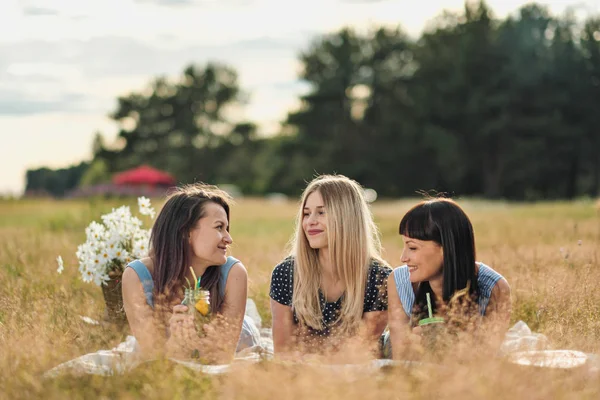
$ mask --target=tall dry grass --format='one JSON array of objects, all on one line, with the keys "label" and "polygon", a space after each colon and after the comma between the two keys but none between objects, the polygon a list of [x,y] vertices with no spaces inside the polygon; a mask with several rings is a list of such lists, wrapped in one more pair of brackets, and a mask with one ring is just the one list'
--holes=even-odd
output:
[{"label": "tall dry grass", "polygon": [[[499,360],[470,356],[468,350],[447,361],[443,367],[431,365],[401,367],[370,373],[350,367],[344,369],[266,362],[251,366],[235,367],[231,373],[221,376],[205,376],[173,364],[157,362],[143,366],[124,376],[104,377],[90,376],[41,379],[42,373],[62,362],[93,351],[111,348],[124,339],[129,332],[85,324],[78,316],[102,319],[104,308],[101,288],[79,281],[74,250],[84,239],[84,228],[92,220],[124,201],[0,201],[0,398],[190,398],[194,397],[240,399],[271,398],[329,398],[333,399],[372,398],[533,398],[599,398],[600,378],[577,371],[560,371],[518,367]],[[600,215],[593,202],[522,204],[461,201],[475,226],[478,258],[503,274],[511,284],[513,295],[513,323],[522,319],[533,329],[547,335],[554,347],[600,353],[600,266],[598,258],[600,247]],[[263,200],[239,199],[232,211],[232,254],[244,261],[249,273],[249,296],[255,299],[265,325],[270,326],[268,289],[271,269],[286,255],[286,244],[292,232],[296,210],[296,203],[270,203]],[[415,201],[380,201],[373,206],[385,248],[384,256],[391,265],[400,265],[401,241],[396,229],[400,218]],[[61,276],[56,273],[56,257],[60,254],[65,259],[65,271]],[[126,203],[135,206],[135,199]]]}]

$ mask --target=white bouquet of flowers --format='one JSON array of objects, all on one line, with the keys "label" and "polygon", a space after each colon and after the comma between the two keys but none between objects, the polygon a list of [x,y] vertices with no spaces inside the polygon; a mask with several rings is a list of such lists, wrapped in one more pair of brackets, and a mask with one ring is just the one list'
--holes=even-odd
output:
[{"label": "white bouquet of flowers", "polygon": [[[86,241],[78,246],[76,254],[79,262],[79,271],[84,282],[93,282],[99,286],[106,283],[112,278],[117,278],[121,276],[125,266],[132,260],[146,256],[148,252],[149,244],[150,229],[144,229],[142,221],[131,213],[129,206],[121,206],[110,213],[101,216],[102,224],[93,220],[86,229]],[[150,199],[143,197],[138,197],[138,205],[140,214],[154,218],[155,212],[150,203]],[[59,255],[58,262],[59,266],[58,270],[59,274],[63,270],[62,259]]]},{"label": "white bouquet of flowers", "polygon": [[[86,241],[77,248],[76,255],[78,260],[81,277],[84,282],[92,282],[102,287],[109,319],[122,321],[124,317],[122,310],[122,298],[120,285],[121,277],[125,267],[130,261],[147,256],[149,247],[150,229],[144,229],[142,221],[131,213],[129,206],[121,206],[110,213],[101,216],[102,223],[92,221],[86,229]],[[139,213],[154,218],[155,212],[148,198],[139,196],[138,201]],[[62,273],[64,267],[62,257],[58,255],[58,273]]]}]

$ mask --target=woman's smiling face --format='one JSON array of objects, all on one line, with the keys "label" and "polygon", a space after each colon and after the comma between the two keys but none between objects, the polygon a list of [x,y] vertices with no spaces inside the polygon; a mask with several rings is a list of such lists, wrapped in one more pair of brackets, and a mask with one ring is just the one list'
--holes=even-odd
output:
[{"label": "woman's smiling face", "polygon": [[434,241],[427,241],[415,239],[403,235],[404,248],[401,257],[401,261],[409,266],[410,277],[410,281],[414,283],[418,282],[429,281],[441,277],[443,273],[443,250],[442,246]]},{"label": "woman's smiling face", "polygon": [[307,197],[303,210],[302,228],[311,248],[316,249],[326,249],[328,246],[328,241],[327,222],[326,211],[323,199],[319,191],[315,191]]},{"label": "woman's smiling face", "polygon": [[189,242],[192,252],[193,262],[208,266],[225,264],[227,258],[227,248],[232,242],[232,238],[228,231],[228,220],[226,210],[220,205],[214,202],[210,202],[205,205],[204,214],[190,231]]}]

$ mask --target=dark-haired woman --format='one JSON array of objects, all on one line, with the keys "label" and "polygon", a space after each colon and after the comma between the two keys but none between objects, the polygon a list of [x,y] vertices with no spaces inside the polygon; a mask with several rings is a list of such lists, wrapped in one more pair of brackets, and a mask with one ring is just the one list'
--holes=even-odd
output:
[{"label": "dark-haired woman", "polygon": [[[221,363],[230,361],[236,350],[258,344],[259,332],[251,319],[245,317],[247,289],[247,271],[239,260],[227,255],[227,250],[232,241],[229,231],[229,196],[218,188],[202,184],[195,184],[179,188],[171,194],[157,217],[151,232],[149,257],[131,262],[124,271],[122,284],[124,307],[131,330],[137,341],[145,358],[152,358],[163,355],[185,359],[195,357]],[[187,313],[187,306],[181,305],[187,282],[194,282],[194,275],[200,279],[202,289],[209,291],[211,308],[216,317],[205,329],[205,336],[199,337],[192,316]]]},{"label": "dark-haired woman", "polygon": [[499,341],[508,327],[510,315],[510,288],[506,280],[490,267],[476,260],[474,234],[471,222],[460,206],[450,199],[438,198],[421,202],[409,210],[400,222],[399,231],[404,243],[401,260],[405,265],[395,269],[388,279],[389,314],[388,319],[393,358],[398,359],[406,358],[412,344],[420,342],[424,331],[418,324],[419,320],[428,317],[427,297],[429,297],[433,315],[442,318],[449,324],[452,320],[475,321],[471,326],[483,327],[490,342]]}]

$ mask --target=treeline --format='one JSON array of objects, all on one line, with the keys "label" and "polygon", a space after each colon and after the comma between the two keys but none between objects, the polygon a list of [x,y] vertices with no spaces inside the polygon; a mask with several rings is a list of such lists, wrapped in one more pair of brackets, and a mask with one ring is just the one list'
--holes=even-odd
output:
[{"label": "treeline", "polygon": [[[117,143],[104,144],[100,135],[94,144],[94,158],[82,176],[83,182],[92,183],[107,179],[113,173],[145,163],[170,172],[182,182],[236,183],[247,195],[274,192],[297,194],[315,173],[344,173],[384,196],[406,196],[422,189],[493,198],[536,200],[598,195],[600,178],[600,17],[579,21],[571,15],[553,16],[542,6],[530,4],[503,20],[495,19],[485,3],[468,2],[461,14],[444,13],[415,41],[399,29],[376,29],[366,35],[347,29],[317,38],[299,55],[303,68],[300,78],[309,84],[311,92],[302,98],[302,109],[289,114],[279,135],[264,138],[252,122],[232,123],[225,110],[241,106],[244,97],[234,70],[223,65],[188,66],[176,82],[160,77],[151,82],[152,91],[121,96],[112,117],[120,128]],[[28,177],[27,188],[36,189],[35,182]]]}]

